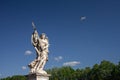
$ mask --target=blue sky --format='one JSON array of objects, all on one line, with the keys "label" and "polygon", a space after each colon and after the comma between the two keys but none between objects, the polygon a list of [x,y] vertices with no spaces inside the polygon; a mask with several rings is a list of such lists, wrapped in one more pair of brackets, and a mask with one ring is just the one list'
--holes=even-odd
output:
[{"label": "blue sky", "polygon": [[2,77],[20,74],[28,74],[29,70],[27,66],[35,57],[36,56],[34,48],[31,44],[31,35],[33,31],[31,24],[33,20],[35,24],[39,33],[46,33],[48,37],[50,42],[50,46],[49,49],[50,51],[49,56],[49,60],[44,68],[47,69],[54,67],[60,67],[66,65],[70,65],[74,68],[84,68],[88,66],[91,67],[96,63],[98,63],[98,64],[103,60],[108,60],[116,64],[120,61],[120,6],[120,1],[118,0],[0,0],[0,77]]}]

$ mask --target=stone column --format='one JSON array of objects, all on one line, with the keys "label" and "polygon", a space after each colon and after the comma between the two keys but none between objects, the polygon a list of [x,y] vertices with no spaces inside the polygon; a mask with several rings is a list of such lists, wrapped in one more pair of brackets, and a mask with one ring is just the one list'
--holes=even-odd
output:
[{"label": "stone column", "polygon": [[28,80],[49,80],[49,77],[52,75],[48,74],[43,74],[35,73],[33,74],[29,74],[28,76]]}]

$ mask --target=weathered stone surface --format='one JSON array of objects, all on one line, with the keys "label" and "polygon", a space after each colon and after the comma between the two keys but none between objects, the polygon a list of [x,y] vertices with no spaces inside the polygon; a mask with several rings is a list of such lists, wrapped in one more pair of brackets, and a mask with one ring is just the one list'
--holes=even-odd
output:
[{"label": "weathered stone surface", "polygon": [[49,80],[49,77],[52,75],[48,74],[43,74],[35,73],[33,74],[29,74],[28,76],[28,80]]}]

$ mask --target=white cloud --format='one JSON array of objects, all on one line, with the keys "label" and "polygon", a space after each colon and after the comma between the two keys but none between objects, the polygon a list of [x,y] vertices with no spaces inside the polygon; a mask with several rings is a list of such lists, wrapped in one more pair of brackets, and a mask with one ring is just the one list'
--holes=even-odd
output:
[{"label": "white cloud", "polygon": [[32,53],[32,51],[28,50],[26,50],[25,53],[25,55],[31,55]]},{"label": "white cloud", "polygon": [[26,66],[22,66],[22,70],[26,70],[27,69]]},{"label": "white cloud", "polygon": [[86,20],[86,16],[81,16],[80,19],[81,21]]},{"label": "white cloud", "polygon": [[63,66],[75,66],[80,64],[80,62],[76,61],[70,61],[72,62],[67,62],[63,63]]},{"label": "white cloud", "polygon": [[56,57],[54,59],[55,61],[59,61],[63,59],[63,57],[61,56]]},{"label": "white cloud", "polygon": [[1,77],[3,75],[1,74],[0,74]]}]

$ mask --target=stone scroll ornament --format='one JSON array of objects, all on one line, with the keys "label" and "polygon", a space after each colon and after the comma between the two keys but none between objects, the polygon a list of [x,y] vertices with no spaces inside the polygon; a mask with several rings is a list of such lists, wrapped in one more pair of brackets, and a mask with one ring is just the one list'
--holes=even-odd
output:
[{"label": "stone scroll ornament", "polygon": [[32,26],[34,30],[31,37],[31,42],[35,49],[36,53],[36,59],[31,62],[28,66],[30,68],[30,72],[28,73],[32,74],[36,73],[43,74],[47,74],[47,72],[43,70],[43,69],[45,65],[48,60],[48,56],[49,50],[48,51],[49,43],[48,39],[45,33],[42,33],[39,37],[39,35],[35,26],[33,22],[32,21]]}]

